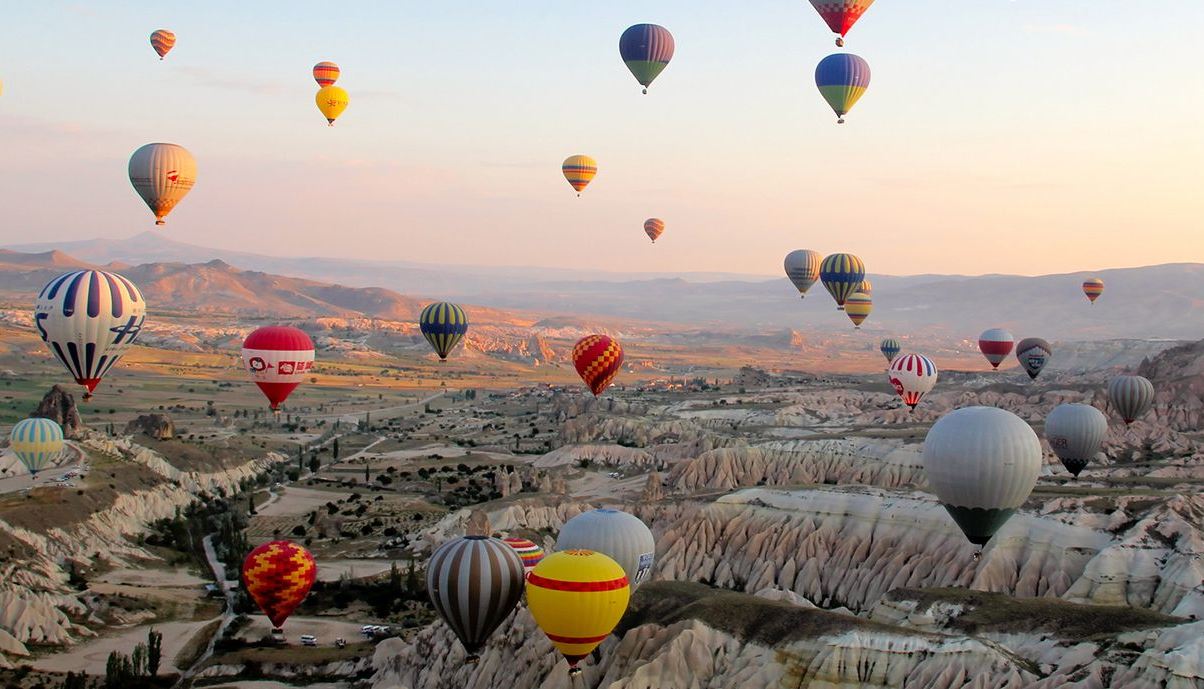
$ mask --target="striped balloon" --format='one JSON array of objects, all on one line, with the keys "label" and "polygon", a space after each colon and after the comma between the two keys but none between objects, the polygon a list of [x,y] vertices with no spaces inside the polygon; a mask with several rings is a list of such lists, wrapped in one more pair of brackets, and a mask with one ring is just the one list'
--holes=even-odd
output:
[{"label": "striped balloon", "polygon": [[824,20],[833,33],[839,34],[835,42],[838,47],[844,47],[844,38],[852,27],[875,0],[810,0],[811,4]]},{"label": "striped balloon", "polygon": [[853,323],[856,329],[860,329],[861,323],[865,321],[872,311],[873,307],[872,297],[868,294],[859,291],[852,294],[846,299],[845,308],[846,314]]},{"label": "striped balloon", "polygon": [[1035,379],[1048,362],[1052,354],[1052,348],[1048,342],[1040,338],[1027,338],[1020,341],[1016,348],[1016,357],[1031,379]]},{"label": "striped balloon", "polygon": [[1091,278],[1086,280],[1082,284],[1082,290],[1091,303],[1094,303],[1099,296],[1104,292],[1104,283],[1102,279],[1096,278]]},{"label": "striped balloon", "polygon": [[632,74],[643,87],[643,93],[647,94],[647,88],[668,65],[673,56],[675,47],[674,40],[670,32],[664,27],[653,24],[637,24],[626,29],[620,37],[619,48],[621,57]]},{"label": "striped balloon", "polygon": [[888,370],[888,380],[907,406],[913,409],[927,393],[933,389],[937,381],[938,373],[937,367],[928,357],[918,354],[910,353],[897,356],[892,362]]},{"label": "striped balloon", "polygon": [[268,618],[276,630],[280,630],[288,617],[305,598],[316,580],[317,568],[312,554],[304,548],[287,540],[266,542],[252,550],[243,562],[242,577],[245,590]]},{"label": "striped balloon", "polygon": [[997,370],[1000,363],[1012,352],[1015,342],[1011,333],[1000,328],[993,328],[985,331],[979,336],[978,344],[981,352],[992,366],[993,370]]},{"label": "striped balloon", "polygon": [[422,334],[434,349],[441,361],[445,361],[448,355],[462,339],[468,328],[468,321],[465,311],[459,306],[445,301],[427,305],[420,314],[419,323]]},{"label": "striped balloon", "polygon": [[644,224],[644,230],[653,243],[662,235],[665,229],[665,225],[664,221],[658,218],[648,218]]},{"label": "striped balloon", "polygon": [[531,540],[515,537],[501,539],[518,554],[522,562],[525,572],[528,573],[544,558],[545,552],[543,548]]},{"label": "striped balloon", "polygon": [[1100,451],[1108,429],[1107,419],[1097,408],[1086,404],[1060,404],[1049,413],[1045,420],[1045,434],[1051,448],[1065,467],[1076,478],[1086,466]]},{"label": "striped balloon", "polygon": [[131,184],[153,213],[158,226],[165,224],[164,219],[193,188],[197,178],[197,165],[192,155],[184,147],[170,143],[150,143],[139,148],[131,156],[128,166],[128,174]]},{"label": "striped balloon", "polygon": [[150,42],[153,48],[162,60],[165,56],[173,47],[176,41],[176,37],[174,33],[166,29],[160,29],[153,32],[150,36]]},{"label": "striped balloon", "polygon": [[1142,376],[1130,375],[1124,375],[1113,378],[1109,383],[1108,390],[1110,402],[1127,425],[1144,415],[1153,405],[1155,398],[1155,390],[1151,382]]},{"label": "striped balloon", "polygon": [[579,194],[588,185],[597,174],[597,162],[589,156],[577,154],[567,157],[562,165],[562,172],[569,183]]},{"label": "striped balloon", "polygon": [[823,59],[818,65],[815,72],[815,82],[822,96],[828,103],[838,117],[838,123],[844,123],[844,116],[864,94],[870,82],[870,69],[868,63],[860,57],[852,54],[841,53],[830,55]]},{"label": "striped balloon", "polygon": [[55,277],[42,289],[36,300],[34,322],[39,334],[56,358],[66,367],[76,382],[86,388],[84,399],[89,399],[102,378],[138,338],[145,320],[146,304],[138,288],[130,281],[119,274],[96,270],[80,270]]},{"label": "striped balloon", "polygon": [[527,599],[530,612],[543,632],[568,661],[570,676],[580,674],[578,663],[592,652],[615,628],[626,610],[630,596],[630,588],[623,568],[607,555],[587,550],[567,550],[549,554],[531,573],[527,581]]},{"label": "striped balloon", "polygon": [[800,293],[800,298],[805,298],[806,293],[815,282],[819,279],[822,256],[816,251],[801,249],[790,252],[784,259],[784,268],[787,276]]},{"label": "striped balloon", "polygon": [[512,547],[495,538],[471,535],[456,538],[441,545],[432,555],[427,566],[427,589],[433,606],[462,643],[467,653],[466,663],[475,663],[486,641],[517,605],[522,595],[525,574],[522,560]]},{"label": "striped balloon", "polygon": [[340,74],[340,70],[337,64],[327,61],[323,61],[316,64],[313,68],[312,72],[314,78],[321,88],[335,84]]},{"label": "striped balloon", "polygon": [[839,253],[824,257],[820,267],[820,279],[827,290],[837,303],[838,310],[843,310],[847,298],[857,290],[865,276],[865,266],[861,259],[854,255],[845,253]]},{"label": "striped balloon", "polygon": [[27,418],[16,423],[10,432],[10,447],[24,466],[34,475],[47,466],[60,455],[64,445],[64,436],[61,426],[53,420],[44,418]]},{"label": "striped balloon", "polygon": [[901,346],[898,340],[891,338],[886,338],[881,341],[880,346],[880,351],[890,364],[894,360],[901,350]]},{"label": "striped balloon", "polygon": [[868,279],[864,279],[860,284],[857,291],[872,296],[872,282]]},{"label": "striped balloon", "polygon": [[572,359],[579,375],[595,396],[599,395],[608,387],[619,372],[624,358],[623,349],[618,341],[606,335],[595,334],[584,337],[576,343],[572,352]]}]

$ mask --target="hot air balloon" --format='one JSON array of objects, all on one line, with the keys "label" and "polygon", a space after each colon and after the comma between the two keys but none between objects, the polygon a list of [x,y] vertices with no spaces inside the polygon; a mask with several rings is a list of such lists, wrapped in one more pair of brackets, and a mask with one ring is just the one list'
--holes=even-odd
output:
[{"label": "hot air balloon", "polygon": [[1082,284],[1082,290],[1091,303],[1094,303],[1099,296],[1104,292],[1104,280],[1097,278],[1091,278],[1086,280]]},{"label": "hot air balloon", "polygon": [[340,74],[340,70],[337,64],[327,61],[323,61],[316,64],[312,70],[313,77],[320,87],[326,87],[335,84]]},{"label": "hot air balloon", "polygon": [[886,338],[881,341],[880,346],[880,351],[890,364],[894,360],[901,350],[901,346],[897,339],[891,338]]},{"label": "hot air balloon", "polygon": [[468,328],[468,319],[462,308],[455,304],[443,302],[427,305],[420,314],[419,323],[422,334],[434,349],[441,361],[445,361],[449,353],[462,339]]},{"label": "hot air balloon", "polygon": [[1047,363],[1052,354],[1052,349],[1048,342],[1040,338],[1027,338],[1020,341],[1016,348],[1016,357],[1031,379],[1035,379]]},{"label": "hot air balloon", "polygon": [[856,290],[872,297],[872,284],[870,280],[864,279]]},{"label": "hot air balloon", "polygon": [[827,290],[836,301],[838,310],[844,310],[844,304],[849,295],[857,291],[865,275],[865,267],[861,259],[852,254],[840,253],[827,256],[823,260],[820,267],[820,279]]},{"label": "hot air balloon", "polygon": [[568,662],[570,677],[580,674],[578,663],[593,651],[614,629],[625,612],[630,598],[629,584],[622,567],[606,555],[586,550],[567,550],[553,553],[544,558],[529,575],[526,586],[528,607],[537,624]]},{"label": "hot air balloon", "polygon": [[848,296],[845,302],[845,308],[846,314],[853,323],[856,329],[860,329],[860,325],[870,314],[873,308],[872,297],[866,293],[858,291]]},{"label": "hot air balloon", "polygon": [[572,352],[572,359],[579,375],[595,396],[600,395],[611,383],[620,370],[624,355],[622,347],[618,341],[606,335],[595,334],[586,336],[577,342]]},{"label": "hot air balloon", "polygon": [[656,218],[648,218],[644,224],[644,230],[653,243],[663,234],[665,228],[665,224],[663,220]]},{"label": "hot air balloon", "polygon": [[875,0],[810,0],[812,5],[834,33],[839,34],[835,42],[838,47],[843,47],[846,34]]},{"label": "hot air balloon", "polygon": [[34,476],[58,457],[64,445],[64,438],[61,426],[53,420],[45,418],[26,418],[17,422],[12,429],[10,435],[10,447],[24,466]]},{"label": "hot air balloon", "polygon": [[1086,404],[1060,404],[1047,415],[1045,422],[1045,434],[1051,448],[1065,467],[1076,478],[1084,468],[1100,451],[1108,429],[1107,419],[1097,408]]},{"label": "hot air balloon", "polygon": [[819,91],[838,117],[838,123],[844,123],[844,116],[862,96],[868,87],[870,80],[870,69],[868,63],[860,57],[852,54],[841,53],[830,55],[823,59],[818,65],[815,72],[815,80]]},{"label": "hot air balloon", "polygon": [[165,224],[164,219],[194,186],[197,176],[197,167],[194,157],[181,146],[169,143],[151,143],[138,148],[130,158],[128,169],[129,181],[156,217],[156,226]]},{"label": "hot air balloon", "polygon": [[1155,396],[1155,391],[1151,382],[1142,376],[1130,375],[1122,375],[1112,379],[1109,383],[1108,389],[1109,399],[1112,405],[1127,425],[1144,415],[1152,407]]},{"label": "hot air balloon", "polygon": [[667,29],[656,24],[637,24],[626,29],[620,37],[619,46],[621,58],[636,79],[643,87],[643,93],[647,94],[647,88],[668,65],[673,56],[675,46],[673,37]]},{"label": "hot air balloon", "polygon": [[623,569],[632,592],[650,575],[655,556],[655,540],[651,531],[638,517],[616,509],[597,509],[576,515],[564,524],[556,540],[555,550],[590,550],[604,554],[619,564]]},{"label": "hot air balloon", "polygon": [[176,37],[174,33],[166,29],[158,29],[150,34],[150,42],[153,48],[162,61],[165,56],[173,47],[176,41]]},{"label": "hot air balloon", "polygon": [[244,365],[253,380],[269,401],[271,410],[275,412],[312,369],[314,361],[314,347],[311,339],[306,333],[296,328],[287,326],[266,326],[258,329],[248,335],[243,344],[242,357]]},{"label": "hot air balloon", "polygon": [[581,192],[590,183],[597,173],[597,162],[589,156],[579,154],[570,156],[563,161],[562,172],[569,183],[577,192],[579,197]]},{"label": "hot air balloon", "polygon": [[308,594],[316,578],[317,568],[312,554],[304,548],[287,540],[278,540],[265,543],[255,548],[247,555],[242,568],[242,578],[245,590],[273,624],[273,634],[280,634],[285,621]]},{"label": "hot air balloon", "polygon": [[1012,351],[1014,346],[1014,339],[1011,333],[1000,328],[993,328],[985,331],[980,335],[978,342],[980,351],[992,366],[995,371],[999,365]]},{"label": "hot air balloon", "polygon": [[518,554],[521,560],[525,572],[529,574],[534,568],[545,556],[545,552],[543,548],[531,540],[517,537],[509,537],[502,540]]},{"label": "hot air balloon", "polygon": [[810,288],[820,277],[820,269],[822,258],[819,253],[811,250],[800,249],[791,252],[785,257],[784,264],[785,271],[787,276],[800,293],[800,298],[805,298],[806,293]]},{"label": "hot air balloon", "polygon": [[888,369],[888,379],[905,404],[912,409],[920,402],[924,395],[931,391],[937,382],[938,370],[934,363],[926,356],[912,353],[898,355],[891,363]]},{"label": "hot air balloon", "polygon": [[486,641],[517,605],[522,595],[525,574],[522,560],[515,550],[498,539],[482,536],[468,535],[446,542],[433,553],[427,567],[427,585],[430,598],[436,610],[460,640],[467,653],[466,663],[476,663]]},{"label": "hot air balloon", "polygon": [[349,104],[349,95],[345,90],[337,86],[331,85],[322,87],[315,96],[315,101],[318,108],[327,121],[329,126],[333,126],[334,122],[345,110]]},{"label": "hot air balloon", "polygon": [[35,325],[42,339],[79,384],[86,388],[84,399],[89,399],[102,378],[137,339],[145,319],[146,304],[138,288],[130,281],[119,274],[96,270],[80,270],[55,277],[39,292],[35,307]]}]

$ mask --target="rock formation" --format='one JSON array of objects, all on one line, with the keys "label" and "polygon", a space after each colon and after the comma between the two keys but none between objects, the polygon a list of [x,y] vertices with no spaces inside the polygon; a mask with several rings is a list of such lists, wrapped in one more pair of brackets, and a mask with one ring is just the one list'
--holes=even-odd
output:
[{"label": "rock formation", "polygon": [[80,418],[74,397],[71,392],[57,384],[50,388],[30,417],[51,419],[61,426],[65,437],[69,439],[77,438],[85,428]]},{"label": "rock formation", "polygon": [[124,431],[124,435],[142,434],[158,440],[167,440],[175,437],[174,424],[169,414],[153,413],[139,416],[126,424]]}]

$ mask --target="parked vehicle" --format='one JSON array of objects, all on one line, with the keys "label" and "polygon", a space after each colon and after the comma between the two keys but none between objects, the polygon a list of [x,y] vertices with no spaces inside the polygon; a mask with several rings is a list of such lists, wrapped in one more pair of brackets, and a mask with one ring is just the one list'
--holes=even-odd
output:
[{"label": "parked vehicle", "polygon": [[300,640],[302,645],[309,646],[317,646],[318,642],[317,638],[312,635],[306,634],[300,636]]}]

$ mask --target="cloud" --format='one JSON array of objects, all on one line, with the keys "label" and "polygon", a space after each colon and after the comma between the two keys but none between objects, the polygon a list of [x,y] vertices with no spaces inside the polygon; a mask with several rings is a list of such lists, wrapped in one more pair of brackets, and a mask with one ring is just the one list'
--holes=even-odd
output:
[{"label": "cloud", "polygon": [[1078,35],[1085,35],[1091,33],[1084,27],[1071,24],[1026,24],[1023,30],[1028,33],[1043,34]]},{"label": "cloud", "polygon": [[282,84],[271,81],[218,73],[202,67],[186,66],[181,66],[176,68],[178,72],[201,86],[221,89],[232,90],[260,95],[280,95],[286,92]]}]

